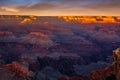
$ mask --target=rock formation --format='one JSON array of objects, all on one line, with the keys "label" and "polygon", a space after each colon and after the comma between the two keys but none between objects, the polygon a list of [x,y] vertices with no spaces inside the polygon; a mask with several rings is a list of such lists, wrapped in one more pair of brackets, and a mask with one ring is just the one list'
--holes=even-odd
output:
[{"label": "rock formation", "polygon": [[30,73],[25,67],[20,65],[16,62],[14,62],[5,66],[6,68],[7,69],[12,72],[14,73],[14,78],[21,78],[25,80],[30,80],[29,77],[30,77]]},{"label": "rock formation", "polygon": [[113,72],[117,79],[118,80],[120,80],[120,48],[117,48],[117,49],[113,51]]}]

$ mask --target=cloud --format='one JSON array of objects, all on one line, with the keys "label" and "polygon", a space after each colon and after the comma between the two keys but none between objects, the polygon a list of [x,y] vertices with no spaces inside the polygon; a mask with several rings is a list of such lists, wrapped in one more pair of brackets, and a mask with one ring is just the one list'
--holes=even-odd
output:
[{"label": "cloud", "polygon": [[22,9],[25,10],[23,9],[30,10],[46,10],[58,8],[58,5],[50,3],[36,3],[38,4],[28,5],[19,6],[18,9]]},{"label": "cloud", "polygon": [[84,8],[89,8],[87,9],[91,8],[89,9],[94,8],[94,9],[103,8],[119,8],[120,7],[119,3],[120,5],[120,0],[113,0],[115,1],[111,0],[59,0],[61,1],[55,0],[50,0],[52,1],[48,0],[41,0],[35,4],[29,3],[31,4],[23,5],[19,6],[18,8],[22,9],[35,10],[48,10],[53,9],[51,10],[56,9],[61,10],[59,9],[63,10],[61,9],[67,9],[68,7],[68,9],[76,7],[78,7],[78,11],[79,9],[79,8],[83,7]]},{"label": "cloud", "polygon": [[[17,12],[21,14],[25,14],[23,13],[30,14],[53,14],[53,13],[57,15],[59,14],[64,15],[62,14],[67,15],[77,15],[75,14],[79,15],[84,14],[82,15],[87,14],[95,14],[95,13],[100,15],[103,14],[107,15],[110,14],[118,15],[120,13],[119,9],[120,7],[119,3],[120,5],[120,0],[28,0],[30,1],[22,0],[0,0],[0,5],[5,6],[1,9],[3,10],[9,12],[7,11],[12,12]],[[11,7],[13,8],[8,8]],[[12,6],[13,5],[15,6]]]},{"label": "cloud", "polygon": [[9,12],[18,13],[19,11],[19,10],[12,8],[4,7],[0,7],[1,10]]}]

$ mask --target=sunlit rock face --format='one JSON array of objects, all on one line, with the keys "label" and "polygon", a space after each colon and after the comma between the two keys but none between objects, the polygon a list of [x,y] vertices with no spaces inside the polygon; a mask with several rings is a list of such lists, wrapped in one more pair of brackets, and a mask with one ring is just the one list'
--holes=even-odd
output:
[{"label": "sunlit rock face", "polygon": [[117,49],[113,51],[113,63],[114,71],[113,71],[116,76],[117,80],[120,80],[120,48],[117,48]]},{"label": "sunlit rock face", "polygon": [[120,19],[119,16],[115,17],[111,16],[59,16],[58,18],[60,19],[61,18],[65,20],[67,22],[76,21],[74,22],[88,23],[120,23]]},{"label": "sunlit rock face", "polygon": [[[33,21],[37,19],[37,17],[35,16],[29,16],[25,18],[23,18],[23,19],[20,23],[20,24],[33,23]],[[21,17],[18,16],[17,18],[19,19]]]}]

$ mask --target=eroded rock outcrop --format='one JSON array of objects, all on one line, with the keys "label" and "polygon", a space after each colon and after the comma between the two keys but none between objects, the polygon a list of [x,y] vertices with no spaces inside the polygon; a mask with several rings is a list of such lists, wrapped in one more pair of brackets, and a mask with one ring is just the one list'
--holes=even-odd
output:
[{"label": "eroded rock outcrop", "polygon": [[113,72],[117,79],[118,80],[120,80],[120,48],[117,48],[117,49],[113,51]]},{"label": "eroded rock outcrop", "polygon": [[6,64],[5,68],[15,74],[14,75],[13,77],[16,78],[22,78],[24,80],[31,80],[29,78],[31,74],[30,73],[27,69],[28,68],[24,68],[26,67],[20,65],[19,63],[15,62],[12,63],[7,65]]},{"label": "eroded rock outcrop", "polygon": [[20,38],[20,40],[19,38],[20,42],[25,43],[37,45],[40,45],[46,47],[52,46],[54,44],[52,40],[46,35],[42,33],[38,32],[31,32],[31,33],[25,36]]},{"label": "eroded rock outcrop", "polygon": [[0,76],[1,74],[0,79],[1,80],[32,80],[30,78],[32,73],[26,68],[17,62],[13,62],[10,64],[2,65],[0,68]]}]

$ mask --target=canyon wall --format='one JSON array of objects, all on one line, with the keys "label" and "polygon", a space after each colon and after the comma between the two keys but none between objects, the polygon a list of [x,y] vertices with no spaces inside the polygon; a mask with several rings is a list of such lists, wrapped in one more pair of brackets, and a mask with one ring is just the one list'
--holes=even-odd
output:
[{"label": "canyon wall", "polygon": [[117,79],[118,80],[120,80],[120,48],[117,48],[117,49],[113,51],[113,72]]}]

